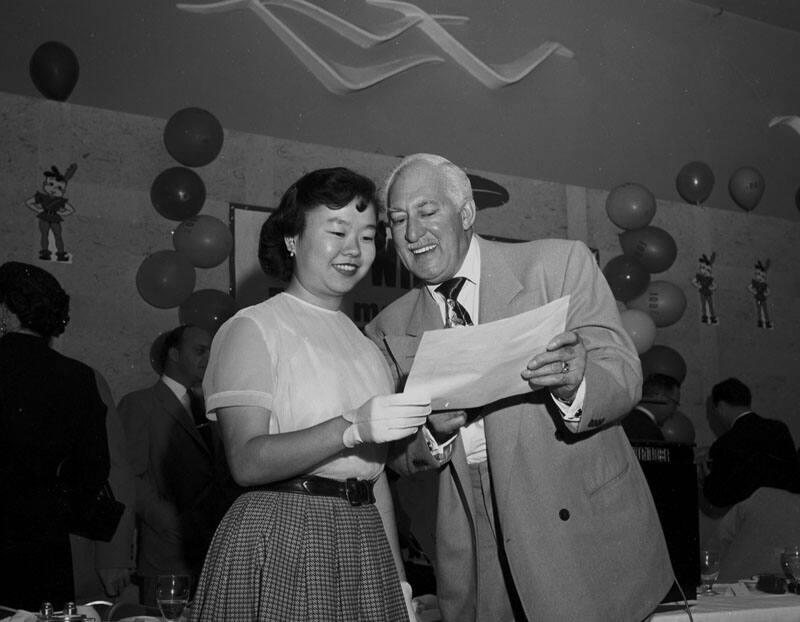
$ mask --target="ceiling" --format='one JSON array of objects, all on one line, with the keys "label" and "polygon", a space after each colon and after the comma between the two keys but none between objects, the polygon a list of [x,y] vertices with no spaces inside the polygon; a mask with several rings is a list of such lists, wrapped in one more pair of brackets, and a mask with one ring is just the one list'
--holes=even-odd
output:
[{"label": "ceiling", "polygon": [[690,0],[715,9],[732,13],[779,27],[800,32],[800,2],[796,0]]}]

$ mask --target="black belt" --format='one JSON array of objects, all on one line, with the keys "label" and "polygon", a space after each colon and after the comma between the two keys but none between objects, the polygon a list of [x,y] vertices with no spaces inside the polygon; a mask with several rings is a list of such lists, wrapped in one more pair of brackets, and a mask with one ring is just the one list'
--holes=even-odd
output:
[{"label": "black belt", "polygon": [[318,496],[326,496],[337,497],[345,499],[353,506],[359,506],[363,504],[375,504],[375,498],[373,492],[373,481],[354,478],[349,478],[343,481],[316,476],[302,476],[252,488],[252,490],[263,490],[296,493]]}]

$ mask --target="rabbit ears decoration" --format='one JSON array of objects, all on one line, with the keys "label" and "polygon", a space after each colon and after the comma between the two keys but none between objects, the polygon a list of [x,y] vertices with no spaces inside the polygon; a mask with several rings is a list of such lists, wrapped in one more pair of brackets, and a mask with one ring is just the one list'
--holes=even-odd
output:
[{"label": "rabbit ears decoration", "polygon": [[754,264],[754,268],[762,272],[766,272],[770,269],[771,261],[768,257],[763,263],[761,260],[756,260],[756,263]]}]

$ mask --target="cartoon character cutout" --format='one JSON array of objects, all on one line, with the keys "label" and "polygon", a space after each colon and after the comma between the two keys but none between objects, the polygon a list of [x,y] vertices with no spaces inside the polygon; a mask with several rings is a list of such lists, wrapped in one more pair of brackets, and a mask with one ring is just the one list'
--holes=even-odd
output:
[{"label": "cartoon character cutout", "polygon": [[748,289],[753,296],[755,302],[757,314],[757,328],[773,329],[774,325],[770,318],[767,302],[770,292],[767,280],[767,272],[770,266],[771,260],[767,259],[763,263],[758,259],[755,264],[753,277],[748,286]]},{"label": "cartoon character cutout", "polygon": [[713,274],[713,265],[716,258],[716,253],[712,252],[709,258],[705,253],[699,258],[697,271],[691,282],[698,291],[700,299],[701,311],[701,322],[705,324],[717,325],[719,321],[715,311],[714,302],[714,292],[717,288]]},{"label": "cartoon character cutout", "polygon": [[35,212],[39,221],[40,243],[39,258],[49,262],[52,258],[52,252],[50,248],[50,233],[52,232],[56,248],[55,259],[60,262],[66,262],[70,260],[70,254],[66,252],[63,239],[62,228],[63,217],[74,213],[74,208],[69,202],[65,195],[68,182],[77,169],[77,165],[72,163],[63,174],[54,166],[43,172],[42,190],[35,193],[33,197],[26,200],[27,207]]}]

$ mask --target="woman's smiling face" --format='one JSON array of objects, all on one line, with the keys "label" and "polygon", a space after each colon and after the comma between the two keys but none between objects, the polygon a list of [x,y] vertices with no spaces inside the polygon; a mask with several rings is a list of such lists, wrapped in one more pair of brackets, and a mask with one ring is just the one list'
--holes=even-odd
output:
[{"label": "woman's smiling face", "polygon": [[287,240],[290,249],[294,248],[295,260],[293,277],[288,292],[319,306],[338,310],[342,297],[348,292],[366,275],[375,258],[376,208],[371,204],[361,211],[356,208],[364,202],[360,197],[356,197],[349,203],[340,209],[331,209],[322,204],[305,213],[305,229],[301,234]]}]

